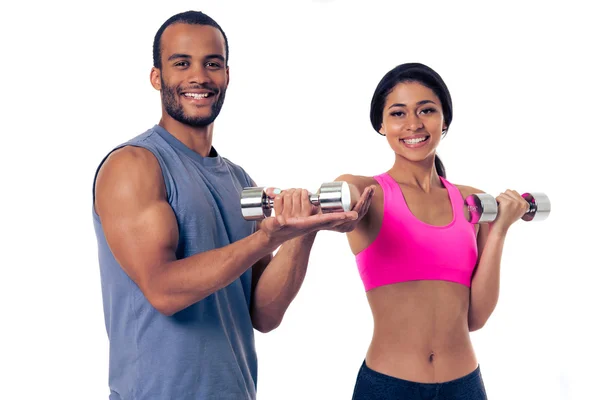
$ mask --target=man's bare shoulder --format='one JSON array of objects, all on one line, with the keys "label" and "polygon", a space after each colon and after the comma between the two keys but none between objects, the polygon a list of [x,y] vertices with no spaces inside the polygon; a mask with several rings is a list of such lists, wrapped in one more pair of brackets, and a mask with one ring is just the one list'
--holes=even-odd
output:
[{"label": "man's bare shoulder", "polygon": [[111,152],[106,158],[98,172],[95,188],[96,207],[101,210],[103,205],[108,205],[116,201],[129,201],[136,198],[140,200],[149,196],[155,198],[164,193],[164,185],[162,181],[162,174],[158,161],[152,152],[142,147],[127,145]]},{"label": "man's bare shoulder", "polygon": [[106,158],[100,170],[103,171],[116,169],[122,172],[126,172],[128,168],[154,167],[153,166],[158,167],[158,163],[153,153],[147,149],[143,147],[131,145],[126,145],[111,152]]}]

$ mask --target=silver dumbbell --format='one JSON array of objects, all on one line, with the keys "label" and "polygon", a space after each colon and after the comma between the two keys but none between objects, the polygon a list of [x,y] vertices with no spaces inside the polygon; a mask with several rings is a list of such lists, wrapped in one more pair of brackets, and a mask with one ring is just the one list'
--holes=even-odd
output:
[{"label": "silver dumbbell", "polygon": [[[315,194],[310,194],[309,198],[312,204],[320,207],[323,213],[350,211],[351,201],[351,196],[349,187],[347,183],[343,181],[323,183]],[[273,205],[273,199],[267,196],[265,191],[266,187],[248,187],[243,189],[240,200],[242,213],[245,220],[259,220],[271,216]]]},{"label": "silver dumbbell", "polygon": [[[465,200],[465,204],[468,214],[467,218],[469,222],[473,224],[482,223],[493,222],[496,218],[498,211],[498,203],[493,195],[482,193],[468,196]],[[521,219],[525,221],[540,221],[544,220],[549,216],[551,209],[551,204],[548,196],[543,193],[536,192],[522,194],[522,197],[528,202],[530,207],[527,213]]]}]

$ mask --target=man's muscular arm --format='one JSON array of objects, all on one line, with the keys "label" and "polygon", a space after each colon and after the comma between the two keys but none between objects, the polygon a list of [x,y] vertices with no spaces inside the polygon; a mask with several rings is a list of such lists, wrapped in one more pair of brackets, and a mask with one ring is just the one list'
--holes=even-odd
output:
[{"label": "man's muscular arm", "polygon": [[132,280],[137,284],[148,300],[158,311],[166,315],[171,315],[199,301],[234,281],[255,263],[275,250],[280,243],[275,243],[264,232],[260,231],[225,247],[200,253],[184,259],[177,260],[175,254],[179,237],[176,218],[166,198],[166,192],[160,167],[155,157],[148,150],[137,147],[125,147],[112,153],[103,165],[97,177],[95,207],[101,221],[108,244],[117,261]]},{"label": "man's muscular arm", "polygon": [[[299,291],[305,277],[311,249],[315,239],[316,231],[303,236],[292,239],[284,243],[274,257],[267,256],[255,265],[253,269],[253,284],[251,308],[251,315],[254,327],[261,332],[265,333],[277,328],[282,321],[287,310]],[[313,209],[306,190],[298,190],[294,191],[287,191],[279,197],[280,201],[284,201],[289,205],[296,205],[289,210],[296,215],[311,215]]]}]

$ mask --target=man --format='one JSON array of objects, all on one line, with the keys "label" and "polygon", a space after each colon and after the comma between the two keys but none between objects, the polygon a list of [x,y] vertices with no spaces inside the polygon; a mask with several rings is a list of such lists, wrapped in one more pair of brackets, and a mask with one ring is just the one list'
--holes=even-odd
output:
[{"label": "man", "polygon": [[[277,195],[271,190],[277,216],[264,219],[260,224],[243,220],[239,201],[242,187],[255,185],[244,169],[220,155],[212,145],[213,124],[223,104],[229,79],[227,38],[218,24],[204,13],[190,11],[170,17],[157,32],[154,42],[154,66],[151,71],[151,83],[162,95],[162,116],[159,123],[147,131],[116,147],[101,161],[94,179],[94,224],[97,237],[106,328],[110,343],[109,383],[111,400],[142,399],[256,399],[257,367],[253,331],[269,332],[277,327],[303,281],[312,244],[319,229],[346,231],[353,229],[369,205],[370,192],[365,190],[352,212],[324,214],[310,203],[306,190],[287,190]],[[271,255],[281,245],[276,257]]]}]

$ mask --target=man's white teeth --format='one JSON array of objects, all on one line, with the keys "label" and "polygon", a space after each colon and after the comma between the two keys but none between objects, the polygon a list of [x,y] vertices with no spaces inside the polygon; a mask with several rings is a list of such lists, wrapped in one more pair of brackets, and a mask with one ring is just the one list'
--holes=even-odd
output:
[{"label": "man's white teeth", "polygon": [[207,98],[209,95],[209,93],[186,93],[184,94],[186,97],[190,97],[196,99]]},{"label": "man's white teeth", "polygon": [[403,141],[408,144],[416,144],[422,142],[426,140],[426,137],[420,137],[422,138],[418,138],[404,139]]}]

